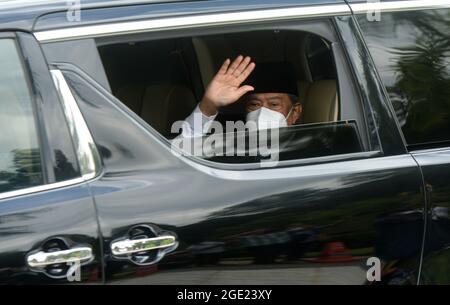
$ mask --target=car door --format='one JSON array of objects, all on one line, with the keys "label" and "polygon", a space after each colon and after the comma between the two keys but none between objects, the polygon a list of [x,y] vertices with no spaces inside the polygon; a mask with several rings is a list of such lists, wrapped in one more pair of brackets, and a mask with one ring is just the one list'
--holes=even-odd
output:
[{"label": "car door", "polygon": [[449,200],[450,156],[449,152],[450,84],[450,48],[448,39],[450,16],[450,1],[442,1],[424,9],[418,10],[391,12],[381,12],[382,22],[368,22],[363,15],[358,15],[358,20],[387,92],[394,107],[410,152],[421,167],[427,198],[427,229],[421,282],[428,284],[450,284],[449,235]]},{"label": "car door", "polygon": [[90,147],[88,131],[75,104],[63,99],[61,90],[57,92],[55,84],[57,80],[53,81],[39,46],[31,33],[0,33],[0,78],[0,105],[1,126],[0,141],[0,283],[12,284],[101,282],[102,278],[100,238],[94,205],[87,181],[96,175],[98,167],[93,158],[94,147]]},{"label": "car door", "polygon": [[[333,42],[341,88],[347,102],[354,99],[360,106],[351,103],[340,105],[349,113],[360,113],[365,124],[358,126],[371,144],[366,151],[352,154],[302,160],[271,168],[253,169],[232,168],[173,153],[166,139],[125,106],[93,78],[74,64],[51,61],[55,74],[61,72],[81,110],[100,153],[104,167],[102,176],[90,183],[95,200],[103,239],[106,283],[149,284],[360,284],[373,282],[415,284],[418,280],[424,229],[424,198],[419,167],[413,157],[407,152],[394,115],[383,90],[354,18],[339,11],[336,17],[323,19],[328,31],[336,34]],[[58,41],[51,31],[40,35],[53,37],[44,48],[50,57],[53,42]],[[96,33],[95,27],[87,29],[87,40],[106,33]],[[271,20],[277,17],[278,10],[267,10],[275,15],[266,17]],[[59,37],[62,41],[57,48],[63,49],[64,41],[71,38]],[[247,13],[240,22],[248,22],[252,17]],[[122,28],[117,23],[109,29]],[[139,33],[145,32],[145,28],[139,28]]]}]

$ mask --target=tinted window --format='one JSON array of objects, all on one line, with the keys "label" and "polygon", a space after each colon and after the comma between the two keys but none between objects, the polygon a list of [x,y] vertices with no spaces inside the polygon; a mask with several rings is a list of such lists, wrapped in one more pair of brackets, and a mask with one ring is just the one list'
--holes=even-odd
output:
[{"label": "tinted window", "polygon": [[0,44],[0,146],[0,192],[9,191],[39,185],[43,183],[43,178],[41,168],[41,156],[38,143],[38,138],[30,93],[21,60],[14,39],[1,39]]},{"label": "tinted window", "polygon": [[[208,160],[225,163],[248,163],[268,161],[270,158],[282,161],[329,156],[349,153],[362,152],[363,150],[358,134],[357,126],[355,121],[340,121],[338,122],[296,125],[275,130],[267,130],[267,147],[265,143],[251,147],[252,139],[258,140],[265,139],[261,132],[255,131],[236,132],[232,134],[227,134],[223,135],[223,141],[218,141],[211,152],[204,146],[202,151],[203,153],[202,157]],[[192,149],[195,145],[196,138],[192,139],[189,147]],[[275,138],[270,136],[273,131],[279,132]],[[228,155],[225,154],[230,151],[235,152],[234,154]],[[272,143],[271,139],[277,141],[277,143]],[[208,137],[204,137],[203,140],[207,141]],[[190,154],[196,154],[193,150]],[[224,147],[219,146],[222,142]],[[244,144],[239,146],[240,143]]]},{"label": "tinted window", "polygon": [[410,12],[382,13],[380,22],[369,22],[363,14],[358,19],[370,51],[389,95],[407,142],[411,147],[428,146],[447,146],[450,139],[450,10],[446,9]]}]

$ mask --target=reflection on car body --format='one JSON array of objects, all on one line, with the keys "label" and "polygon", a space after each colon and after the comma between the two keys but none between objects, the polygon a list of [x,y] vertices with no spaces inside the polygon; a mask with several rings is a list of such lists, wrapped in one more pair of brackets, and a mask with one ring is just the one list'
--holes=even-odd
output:
[{"label": "reflection on car body", "polygon": [[[0,283],[16,284],[29,283],[186,284],[450,284],[449,204],[450,200],[449,98],[449,0],[378,2],[384,23],[371,22],[365,17],[370,8],[362,1],[240,1],[136,1],[126,5],[118,1],[82,0],[79,22],[67,22],[66,1],[52,1],[27,4],[27,15],[19,3],[0,4],[0,98],[0,270]],[[257,63],[292,67],[291,80],[298,117],[294,123],[285,108],[269,116],[285,123],[268,131],[278,135],[276,146],[269,138],[268,148],[278,161],[262,167],[268,157],[249,144],[262,130],[225,130],[217,133],[223,140],[208,148],[220,154],[175,153],[171,146],[178,137],[172,130],[174,122],[186,120],[195,111],[222,63],[245,54]],[[244,122],[250,106],[244,95],[218,110],[212,121],[218,124]],[[371,261],[380,261],[380,281],[367,276]],[[198,138],[201,146],[214,131],[202,132]],[[79,279],[74,272],[73,261],[79,261]]]}]

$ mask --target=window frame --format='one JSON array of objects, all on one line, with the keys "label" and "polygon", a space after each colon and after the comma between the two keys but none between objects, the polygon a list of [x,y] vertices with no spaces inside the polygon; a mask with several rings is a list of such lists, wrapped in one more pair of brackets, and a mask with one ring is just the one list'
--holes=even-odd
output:
[{"label": "window frame", "polygon": [[[157,131],[107,90],[102,86],[98,82],[75,65],[67,63],[54,63],[63,74],[70,73],[75,75],[85,81],[87,85],[92,87],[98,94],[111,103],[113,107],[134,123],[137,128],[141,129],[149,136],[166,149],[167,153],[175,154],[179,159],[185,161],[195,167],[204,170],[210,169],[219,170],[244,172],[250,170],[280,170],[284,168],[291,168],[299,166],[320,165],[320,164],[350,161],[380,157],[383,152],[376,150],[328,156],[291,160],[279,161],[276,167],[264,167],[259,163],[253,163],[231,164],[215,162],[203,159],[199,157],[187,155],[180,156],[180,154],[171,150],[171,142]],[[71,86],[69,81],[69,87]]]},{"label": "window frame", "polygon": [[[339,99],[338,111],[340,120],[355,119],[355,118],[342,117],[344,113],[342,110],[343,103],[342,92],[350,96],[352,100],[350,104],[359,108],[353,111],[359,115],[357,119],[360,138],[366,151],[347,154],[334,155],[291,160],[279,161],[277,167],[281,167],[322,163],[351,160],[361,158],[368,158],[382,155],[382,151],[372,147],[381,143],[373,143],[369,137],[368,125],[367,121],[368,117],[363,109],[369,108],[362,105],[363,100],[356,96],[350,87],[355,87],[354,78],[349,69],[349,64],[344,55],[343,47],[340,43],[334,24],[330,18],[316,18],[309,21],[318,23],[330,29],[335,32],[327,35],[320,35],[317,30],[310,30],[309,33],[316,35],[329,42],[336,71],[336,80],[337,84],[336,88]],[[104,46],[105,42],[116,42],[146,40],[158,40],[162,37],[166,38],[179,37],[196,37],[204,35],[210,35],[226,33],[234,33],[275,29],[307,32],[303,28],[310,26],[307,20],[299,20],[291,23],[273,23],[269,22],[254,26],[254,28],[247,28],[243,29],[242,24],[230,24],[224,28],[212,29],[197,28],[193,30],[184,30],[180,33],[169,32],[163,31],[159,33],[143,33],[119,36],[120,37],[110,36],[98,38],[101,42],[97,44]],[[184,156],[203,163],[209,167],[241,170],[256,169],[261,167],[260,163],[244,163],[240,164],[222,163],[205,160],[197,156]],[[151,127],[152,132],[159,134],[153,127],[139,117],[140,123]],[[353,81],[352,85],[347,85],[342,79]],[[338,67],[338,64],[343,64],[343,67]],[[167,139],[161,136],[165,143]],[[170,145],[170,142],[165,145]]]},{"label": "window frame", "polygon": [[[366,151],[348,154],[344,154],[321,157],[317,157],[293,160],[279,161],[275,168],[290,166],[305,165],[323,163],[344,161],[358,159],[366,159],[382,155],[381,150],[373,149],[369,146],[365,146]],[[136,114],[130,110],[120,101],[116,98],[105,88],[99,85],[97,89],[101,89],[102,93],[108,95],[108,99],[113,101],[119,108],[158,138],[160,142],[166,146],[170,147],[170,143],[166,138],[161,135]],[[260,163],[254,163],[232,164],[213,162],[194,156],[183,156],[192,159],[194,162],[201,163],[209,167],[224,169],[241,170],[256,169],[261,168]],[[191,29],[183,30],[181,35],[173,31],[152,31],[153,39],[157,39],[161,37],[167,38],[171,36],[179,37],[194,36],[198,36],[202,31],[208,35],[211,35],[211,29],[196,28],[193,35]],[[339,55],[341,63],[349,64],[343,55],[344,51],[342,46],[336,44],[337,37],[335,37],[334,47],[332,44],[333,56]],[[230,24],[225,27],[226,33],[235,32],[248,32],[250,29],[242,29],[242,24]],[[364,132],[368,133],[367,126],[367,118],[362,109],[358,111],[365,126],[358,126],[360,133]],[[350,69],[347,65],[346,67],[337,71],[338,79],[341,74],[346,72],[346,78],[354,81],[353,75],[349,74]],[[147,33],[128,34],[126,40],[137,40],[137,37],[141,37],[145,34],[146,40],[151,40]],[[334,31],[337,31],[331,19],[324,18],[316,19],[316,21],[322,23],[329,23],[329,27]],[[276,25],[267,22],[258,25],[259,29],[273,29]],[[298,19],[295,23],[290,25],[292,30],[301,30]],[[117,41],[118,37],[104,36],[96,39],[105,39],[108,41]],[[86,81],[93,85],[89,80],[90,79],[98,83],[85,73],[81,73]],[[351,94],[356,103],[360,104],[364,102],[352,93]],[[224,32],[223,27],[212,29],[212,32],[219,33]],[[338,83],[338,90],[340,90],[342,82],[337,79]],[[51,42],[44,47],[51,49]],[[336,48],[338,48],[340,53],[336,55]],[[361,135],[362,139],[367,135]],[[328,38],[319,34],[323,38]]]}]

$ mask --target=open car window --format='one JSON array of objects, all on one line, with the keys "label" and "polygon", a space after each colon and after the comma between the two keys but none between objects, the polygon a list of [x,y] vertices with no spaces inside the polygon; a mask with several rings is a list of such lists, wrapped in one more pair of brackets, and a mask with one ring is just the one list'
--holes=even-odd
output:
[{"label": "open car window", "polygon": [[[123,103],[183,153],[217,163],[236,164],[264,162],[268,156],[278,156],[277,161],[304,159],[358,153],[368,150],[361,137],[363,134],[360,118],[342,117],[338,75],[331,41],[310,32],[278,29],[242,32],[217,35],[202,35],[150,40],[127,40],[121,43],[98,44],[99,51],[113,94]],[[203,135],[183,139],[181,130],[173,126],[186,120],[196,108],[210,82],[226,58],[234,59],[239,54],[250,56],[254,62],[266,64],[283,63],[292,67],[296,88],[295,97],[301,106],[301,117],[290,126],[262,131],[243,129],[228,131],[226,127],[228,123],[237,124],[246,124],[246,100],[242,98],[220,110],[214,121],[223,127],[205,131]],[[257,147],[252,147],[255,137]]]}]

